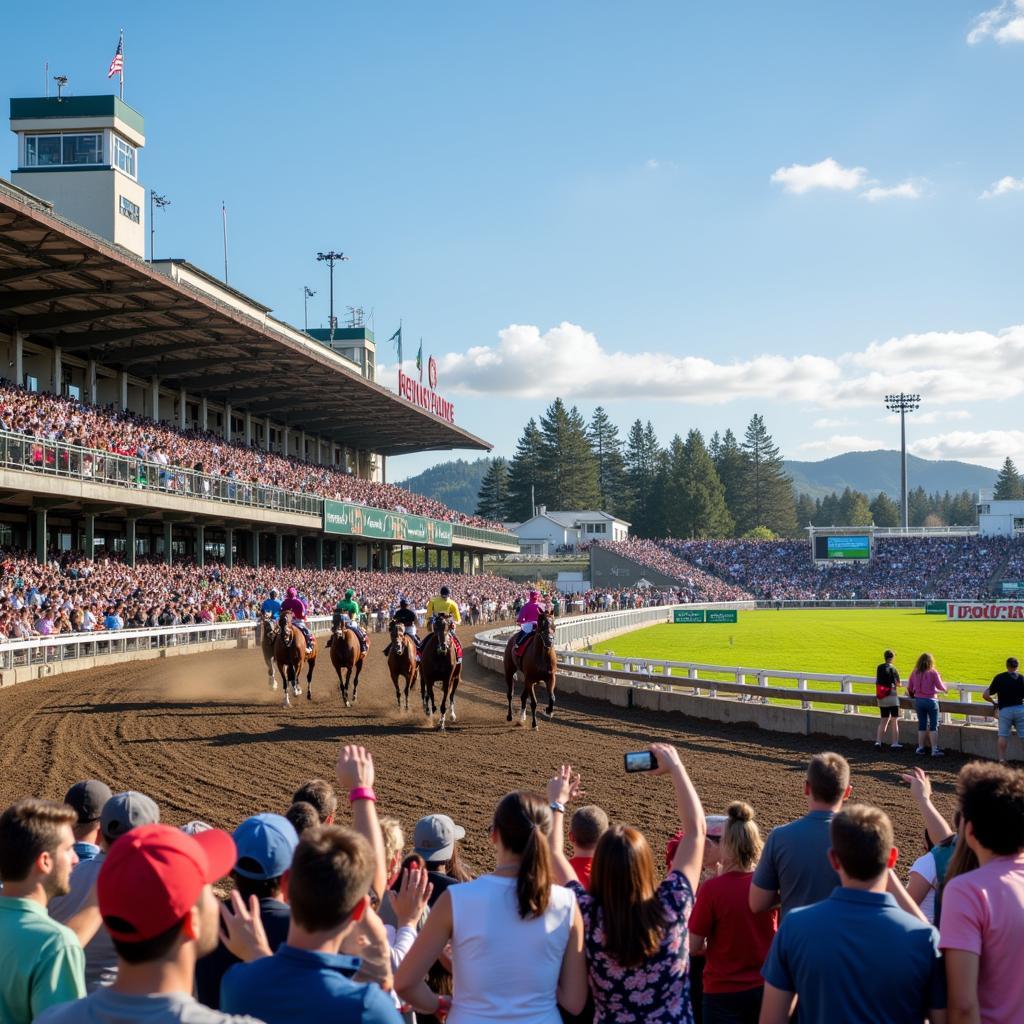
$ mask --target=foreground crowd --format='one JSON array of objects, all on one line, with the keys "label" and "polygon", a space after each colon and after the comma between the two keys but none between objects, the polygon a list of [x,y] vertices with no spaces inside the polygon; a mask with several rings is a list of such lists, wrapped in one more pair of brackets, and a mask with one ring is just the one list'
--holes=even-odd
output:
[{"label": "foreground crowd", "polygon": [[[290,807],[249,817],[230,834],[194,821],[178,829],[159,823],[159,807],[140,792],[112,793],[101,781],[77,782],[61,804],[25,797],[0,815],[0,1020],[14,1024],[118,1024],[129,1021],[250,1022],[334,1021],[391,1024],[403,1020],[545,1024],[573,1021],[785,1024],[796,1006],[802,1024],[857,1022],[1020,1022],[1024,984],[1018,961],[1024,942],[1024,775],[1003,765],[971,763],[958,776],[956,819],[947,823],[932,804],[928,777],[918,769],[906,776],[929,850],[913,863],[906,888],[898,878],[891,820],[877,807],[846,803],[851,794],[850,766],[834,752],[812,757],[805,778],[807,814],[761,838],[752,807],[737,800],[721,815],[707,815],[676,749],[655,743],[649,749],[653,771],[671,782],[680,826],[665,847],[663,872],[653,842],[628,824],[611,824],[602,808],[580,804],[584,780],[564,765],[541,792],[512,791],[496,805],[488,830],[494,856],[488,870],[473,879],[459,850],[466,831],[443,813],[416,822],[409,851],[400,821],[378,817],[373,757],[360,746],[341,749],[336,782],[349,807],[341,813],[334,786],[316,778],[300,786]],[[219,903],[212,887],[229,876],[233,892]],[[563,851],[568,815],[572,858]]]}]

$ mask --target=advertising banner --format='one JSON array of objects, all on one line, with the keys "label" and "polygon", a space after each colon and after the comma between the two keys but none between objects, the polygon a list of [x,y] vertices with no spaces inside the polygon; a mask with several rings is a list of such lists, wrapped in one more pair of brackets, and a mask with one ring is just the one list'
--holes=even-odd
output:
[{"label": "advertising banner", "polygon": [[705,621],[708,623],[737,623],[738,619],[738,613],[736,609],[730,610],[708,610]]},{"label": "advertising banner", "polygon": [[1011,621],[1024,622],[1024,604],[1002,602],[998,603],[970,602],[947,602],[947,618],[956,621]]},{"label": "advertising banner", "polygon": [[1000,582],[1001,592],[1005,595],[1017,595],[1024,596],[1024,581],[1010,581],[1004,580]]},{"label": "advertising banner", "polygon": [[323,527],[324,533],[376,540],[382,540],[449,548],[452,544],[452,524],[419,516],[377,509],[330,500],[324,500]]},{"label": "advertising banner", "polygon": [[705,611],[698,609],[675,609],[673,612],[673,623],[705,623]]},{"label": "advertising banner", "polygon": [[928,601],[925,606],[925,614],[937,614],[945,616],[947,615],[947,602],[943,601]]}]

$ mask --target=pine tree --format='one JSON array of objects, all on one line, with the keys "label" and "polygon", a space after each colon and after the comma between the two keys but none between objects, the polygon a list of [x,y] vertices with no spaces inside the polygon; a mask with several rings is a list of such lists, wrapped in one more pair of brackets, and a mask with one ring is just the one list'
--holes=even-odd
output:
[{"label": "pine tree", "polygon": [[928,515],[932,513],[932,504],[923,487],[919,486],[908,492],[909,526],[923,526]]},{"label": "pine tree", "polygon": [[518,442],[514,456],[509,467],[509,515],[511,520],[522,522],[532,518],[534,514],[534,503],[545,503],[540,469],[542,438],[535,419],[531,418],[526,425]]},{"label": "pine tree", "polygon": [[798,498],[796,505],[796,512],[797,524],[800,529],[803,529],[814,522],[817,508],[815,501],[806,493],[801,493]]},{"label": "pine tree", "polygon": [[993,496],[997,500],[1024,500],[1024,482],[1011,458],[1007,456],[997,478]]},{"label": "pine tree", "polygon": [[725,490],[725,498],[728,511],[738,525],[741,519],[742,507],[743,482],[746,466],[744,455],[731,429],[727,429],[719,441],[716,441],[717,435],[712,438],[712,454],[717,472]]},{"label": "pine tree", "polygon": [[556,398],[543,415],[540,422],[541,441],[539,474],[543,483],[545,501],[552,509],[574,511],[594,508],[600,500],[597,476],[597,463],[589,444],[585,420],[575,406],[567,410],[561,398]]},{"label": "pine tree", "polygon": [[617,426],[613,423],[603,407],[599,406],[594,410],[588,429],[588,438],[597,466],[597,479],[600,498],[598,508],[616,514],[627,508],[629,499],[622,443]]},{"label": "pine tree", "polygon": [[901,522],[899,505],[895,502],[884,492],[880,492],[870,504],[870,509],[874,524],[879,527],[898,527]]},{"label": "pine tree", "polygon": [[737,528],[741,534],[758,526],[764,526],[778,534],[792,534],[796,527],[792,481],[785,473],[779,449],[766,429],[763,418],[755,413],[747,427],[742,447],[745,463],[741,489],[741,505],[737,519]]},{"label": "pine tree", "polygon": [[644,537],[656,536],[655,509],[654,505],[655,485],[659,470],[660,447],[650,422],[645,427],[638,418],[631,427],[626,445],[625,460],[630,497],[629,516],[633,534]]},{"label": "pine tree", "polygon": [[481,483],[476,510],[477,515],[499,522],[507,521],[510,517],[509,469],[507,460],[501,457],[495,457]]},{"label": "pine tree", "polygon": [[725,503],[725,490],[699,430],[691,429],[684,444],[682,463],[681,536],[697,539],[725,537],[732,535],[734,523]]}]

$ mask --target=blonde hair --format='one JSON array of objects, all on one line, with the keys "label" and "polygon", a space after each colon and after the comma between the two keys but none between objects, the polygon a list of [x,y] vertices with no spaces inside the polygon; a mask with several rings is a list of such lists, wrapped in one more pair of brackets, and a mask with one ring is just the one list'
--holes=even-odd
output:
[{"label": "blonde hair", "polygon": [[763,844],[758,826],[754,820],[754,809],[746,802],[736,801],[729,805],[727,812],[727,820],[720,839],[722,861],[742,871],[752,870],[757,864],[763,848]]},{"label": "blonde hair", "polygon": [[400,859],[405,847],[405,837],[399,819],[392,817],[384,817],[379,820],[379,826],[383,837],[385,865],[388,869],[396,857]]}]

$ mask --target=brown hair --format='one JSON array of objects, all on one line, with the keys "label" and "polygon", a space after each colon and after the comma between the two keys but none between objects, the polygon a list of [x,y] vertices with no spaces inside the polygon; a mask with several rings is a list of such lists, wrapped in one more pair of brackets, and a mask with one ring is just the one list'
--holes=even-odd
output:
[{"label": "brown hair", "polygon": [[292,917],[296,924],[308,931],[327,931],[339,928],[348,918],[361,900],[368,894],[374,871],[373,852],[367,840],[353,830],[339,826],[329,825],[309,829],[302,837],[294,853],[289,880],[288,896]]},{"label": "brown hair", "polygon": [[830,836],[832,848],[846,874],[854,879],[865,882],[873,880],[886,871],[893,844],[893,829],[889,817],[880,809],[864,805],[852,805],[835,815],[830,825]]},{"label": "brown hair", "polygon": [[67,805],[29,797],[16,802],[0,815],[0,882],[13,882],[26,880],[37,858],[44,852],[55,853],[62,840],[62,828],[66,826],[70,828],[77,822],[77,813]]},{"label": "brown hair", "polygon": [[570,823],[570,836],[574,845],[586,848],[593,848],[609,826],[609,819],[604,810],[595,805],[587,805],[577,809],[574,813]]},{"label": "brown hair", "polygon": [[552,822],[550,809],[546,800],[537,793],[518,791],[507,795],[499,802],[494,815],[493,826],[505,848],[521,858],[516,881],[516,892],[519,916],[524,919],[539,917],[547,909],[553,877],[550,851],[547,844],[547,837],[551,830]]},{"label": "brown hair", "polygon": [[914,671],[922,674],[934,668],[935,664],[933,656],[929,653],[925,652],[920,655],[916,662]]},{"label": "brown hair", "polygon": [[312,779],[302,784],[292,797],[293,803],[300,802],[310,803],[317,811],[321,824],[326,824],[329,818],[333,817],[337,809],[337,797],[334,787],[327,781],[320,779]]},{"label": "brown hair", "polygon": [[811,795],[815,800],[832,805],[839,803],[849,786],[850,778],[850,767],[845,758],[834,752],[826,752],[812,756],[808,766],[807,781]]},{"label": "brown hair", "polygon": [[284,815],[291,823],[300,837],[306,830],[321,824],[320,817],[317,808],[306,800],[293,802]]},{"label": "brown hair", "polygon": [[1024,849],[1024,772],[999,764],[975,762],[964,766],[960,771],[957,782],[957,792],[964,822],[972,825],[974,836],[980,845],[997,856],[1013,855]]},{"label": "brown hair", "polygon": [[662,943],[667,922],[657,895],[653,854],[643,834],[634,828],[616,823],[606,831],[597,844],[592,868],[590,893],[602,910],[604,929],[604,951],[623,967],[635,967],[657,952]]},{"label": "brown hair", "polygon": [[727,807],[727,818],[720,841],[721,855],[723,863],[727,861],[740,871],[750,871],[756,866],[763,848],[763,844],[758,827],[754,819],[754,810],[750,805],[737,800]]}]

